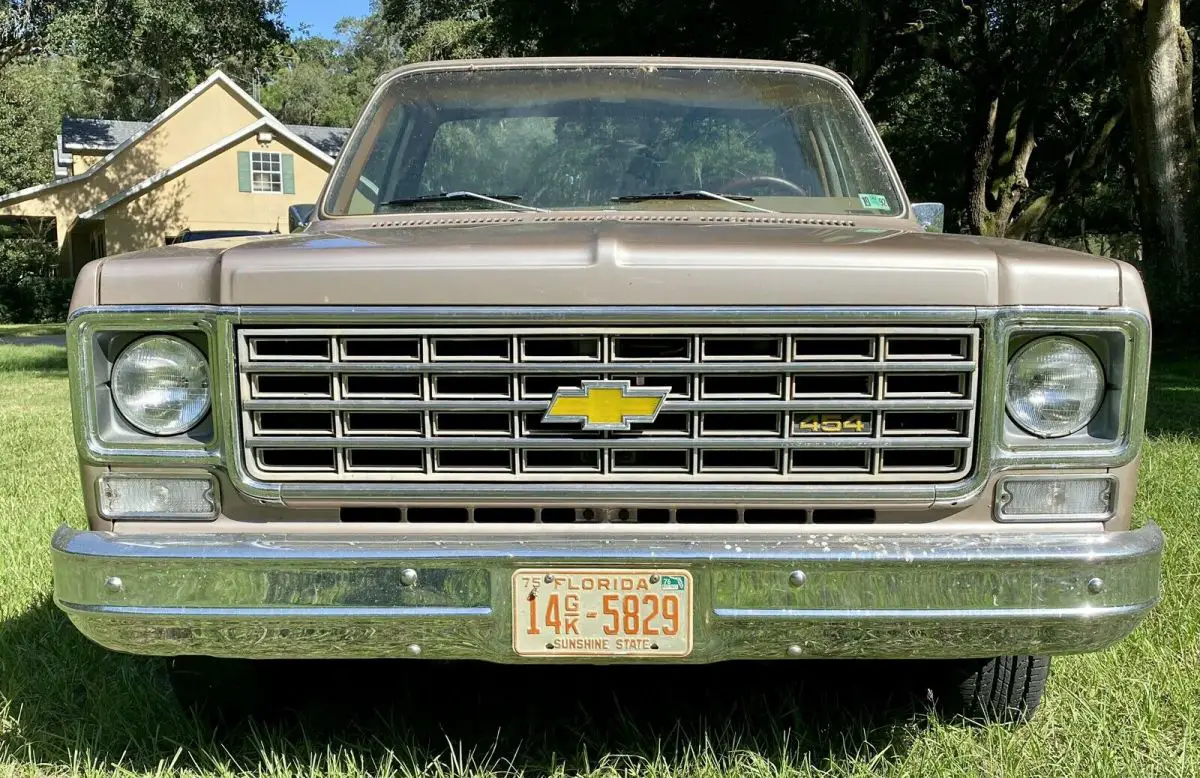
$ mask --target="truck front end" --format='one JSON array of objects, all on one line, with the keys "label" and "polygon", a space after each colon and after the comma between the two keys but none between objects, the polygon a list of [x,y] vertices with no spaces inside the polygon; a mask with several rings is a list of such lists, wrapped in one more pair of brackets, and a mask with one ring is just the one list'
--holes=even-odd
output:
[{"label": "truck front end", "polygon": [[[1005,673],[1044,678],[1042,656],[1100,650],[1128,634],[1157,602],[1162,535],[1153,524],[1130,529],[1151,347],[1147,306],[1136,271],[1122,263],[1040,247],[923,232],[860,105],[841,79],[813,67],[724,61],[522,60],[414,65],[382,82],[324,193],[317,219],[303,235],[166,249],[94,262],[79,279],[68,333],[74,413],[90,530],[61,529],[54,540],[56,600],[80,630],[104,646],[131,653],[249,658],[409,657],[524,662],[682,662],[819,657],[1007,660]],[[1037,696],[990,710],[1028,713]]]}]

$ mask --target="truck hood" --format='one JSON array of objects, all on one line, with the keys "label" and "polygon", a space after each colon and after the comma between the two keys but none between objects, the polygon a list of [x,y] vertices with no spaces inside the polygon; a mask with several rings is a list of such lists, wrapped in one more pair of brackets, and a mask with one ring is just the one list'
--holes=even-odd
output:
[{"label": "truck hood", "polygon": [[[646,223],[609,221],[392,227],[315,232],[270,238],[198,242],[100,260],[88,275],[99,304],[350,305],[733,305],[960,306],[1039,305],[1120,306],[1122,270],[1116,261],[1035,244],[901,230],[762,224]],[[93,295],[76,293],[77,303]]]}]

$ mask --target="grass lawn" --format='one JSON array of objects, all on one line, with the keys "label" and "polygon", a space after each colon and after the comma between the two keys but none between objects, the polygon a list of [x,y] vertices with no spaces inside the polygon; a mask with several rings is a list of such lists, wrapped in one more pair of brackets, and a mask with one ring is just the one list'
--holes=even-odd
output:
[{"label": "grass lawn", "polygon": [[1200,502],[1200,361],[1165,363],[1156,368],[1137,519],[1155,518],[1169,535],[1164,602],[1136,634],[1106,653],[1056,659],[1049,693],[1036,721],[1024,728],[967,728],[930,721],[919,701],[890,699],[876,688],[892,674],[885,665],[795,663],[757,667],[585,669],[563,673],[469,665],[448,668],[430,663],[325,663],[297,668],[296,685],[312,698],[295,717],[214,734],[180,712],[169,693],[160,661],[110,653],[84,640],[52,605],[48,539],[60,522],[81,525],[82,509],[68,418],[65,357],[62,347],[0,345],[0,775],[118,774],[131,775],[412,775],[781,776],[785,775],[1092,776],[1200,775],[1200,536],[1195,511]]},{"label": "grass lawn", "polygon": [[65,324],[0,324],[0,338],[31,337],[43,337],[63,334],[65,330]]}]

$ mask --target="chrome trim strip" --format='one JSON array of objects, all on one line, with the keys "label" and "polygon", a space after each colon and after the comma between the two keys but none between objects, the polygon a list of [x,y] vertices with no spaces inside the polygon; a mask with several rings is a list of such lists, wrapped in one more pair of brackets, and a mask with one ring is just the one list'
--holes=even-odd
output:
[{"label": "chrome trim strip", "polygon": [[748,371],[778,374],[829,373],[971,373],[975,371],[975,363],[959,361],[902,362],[845,361],[815,362],[671,362],[648,363],[640,362],[476,362],[464,365],[453,362],[374,362],[362,361],[334,363],[324,362],[238,362],[239,372],[258,374],[277,374],[380,373],[486,374],[490,373],[513,374],[619,372],[678,374],[736,374]]},{"label": "chrome trim strip", "polygon": [[[787,534],[724,536],[640,534],[617,546],[609,538],[491,532],[480,526],[474,536],[219,534],[125,535],[60,528],[53,541],[55,600],[85,634],[109,648],[144,654],[202,653],[246,657],[404,656],[415,643],[424,658],[470,658],[506,662],[526,661],[512,654],[511,574],[524,565],[687,568],[695,579],[695,662],[786,656],[791,645],[802,645],[802,655],[883,657],[991,656],[1008,653],[1070,653],[1104,648],[1130,632],[1158,599],[1163,535],[1152,523],[1136,531],[1107,533],[1094,529],[1035,531],[1004,526],[991,533],[876,531],[846,535],[814,527],[791,528]],[[794,570],[804,572],[803,586],[789,584]]]},{"label": "chrome trim strip", "polygon": [[[491,616],[494,610],[489,607],[382,606],[372,607],[313,607],[304,609],[305,617],[318,619],[333,618],[353,619],[385,616],[389,618],[409,619],[447,617],[468,617]],[[269,619],[285,615],[279,607],[243,607],[231,608],[186,606],[174,609],[173,615],[190,619],[220,618]],[[152,617],[162,615],[162,608],[144,606],[96,605],[61,602],[60,607],[68,613],[91,613],[122,616],[145,616]]]},{"label": "chrome trim strip", "polygon": [[[926,609],[875,609],[865,612],[856,610],[793,609],[717,608],[712,614],[719,618],[844,621],[907,621],[911,622],[940,621],[947,619],[947,611]],[[1089,605],[1067,608],[991,608],[966,610],[955,613],[955,618],[962,621],[991,620],[1019,621],[1037,619],[1072,619],[1139,616],[1149,609],[1148,602],[1128,605],[1095,608]]]},{"label": "chrome trim strip", "polygon": [[247,434],[244,438],[246,444],[268,445],[272,448],[307,448],[316,446],[332,448],[417,449],[433,446],[440,448],[477,448],[504,449],[514,448],[581,449],[797,449],[865,449],[970,448],[972,442],[969,438],[928,436],[912,437],[889,437],[815,436],[799,438],[786,438],[775,436],[725,438],[720,436],[694,437],[679,436],[631,437],[600,439],[578,439],[543,437],[467,436],[449,437],[396,436],[380,437],[362,436],[339,438],[328,436],[311,436],[267,437]]},{"label": "chrome trim strip", "polygon": [[[84,307],[73,311],[68,321],[96,314],[124,319],[151,331],[164,313],[184,317],[231,317],[239,324],[271,325],[344,325],[352,319],[374,326],[394,325],[443,327],[448,319],[466,327],[506,322],[555,325],[567,323],[585,325],[646,324],[656,326],[673,321],[727,326],[732,319],[746,326],[773,324],[796,326],[833,323],[864,326],[898,324],[975,324],[982,309],[968,306],[953,307],[919,306],[888,308],[853,306],[740,306],[718,307],[664,306],[242,306],[121,305]],[[1081,308],[1062,309],[1081,314]],[[1031,311],[1045,311],[1054,309],[1035,308]]]},{"label": "chrome trim strip", "polygon": [[[344,502],[398,498],[416,504],[467,498],[477,503],[535,500],[544,505],[576,503],[580,500],[666,504],[683,501],[712,502],[746,499],[768,502],[820,504],[854,499],[857,503],[947,507],[978,499],[992,472],[1020,467],[1053,468],[1119,467],[1136,459],[1142,441],[1148,379],[1150,324],[1144,313],[1127,308],[1023,307],[996,308],[732,307],[728,308],[654,307],[419,307],[173,306],[137,305],[80,308],[71,313],[68,338],[77,439],[83,460],[97,464],[188,465],[224,465],[235,487],[259,502],[338,500]],[[94,414],[77,376],[90,374],[90,363],[81,334],[95,328],[151,331],[190,326],[210,333],[210,358],[214,376],[234,375],[234,328],[236,324],[337,325],[357,320],[380,326],[391,324],[444,326],[449,316],[462,325],[507,323],[668,325],[673,322],[728,324],[732,318],[745,325],[844,324],[854,326],[908,324],[981,325],[980,401],[975,476],[955,483],[917,486],[901,483],[863,484],[678,484],[663,486],[654,484],[488,483],[328,483],[283,485],[262,482],[248,475],[237,452],[231,381],[214,382],[213,413],[219,450],[164,445],[119,446],[97,439]],[[1039,444],[1033,449],[1005,449],[997,439],[1004,418],[1003,381],[1009,340],[1014,334],[1033,330],[1081,333],[1103,331],[1120,333],[1128,347],[1121,438],[1110,446],[1095,448]]]},{"label": "chrome trim strip", "polygon": [[[681,411],[751,411],[780,412],[790,410],[836,410],[840,412],[889,410],[921,411],[928,410],[970,410],[975,406],[973,400],[939,399],[917,400],[823,399],[764,400],[686,400],[667,398],[660,412]],[[402,411],[443,410],[466,411],[529,411],[544,410],[547,399],[521,400],[456,400],[356,399],[282,399],[250,399],[242,401],[242,407],[248,411],[275,410],[301,411],[316,410],[379,410]]]}]

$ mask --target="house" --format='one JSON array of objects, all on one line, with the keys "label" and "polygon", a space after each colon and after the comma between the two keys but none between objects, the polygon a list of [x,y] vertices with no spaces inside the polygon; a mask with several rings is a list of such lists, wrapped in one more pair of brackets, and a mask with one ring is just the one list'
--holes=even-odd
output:
[{"label": "house", "polygon": [[288,232],[290,207],[314,202],[350,130],[343,128],[284,125],[226,75],[219,70],[148,123],[66,117],[53,154],[56,181],[0,195],[0,224],[29,224],[56,236],[63,272],[72,275],[86,262],[100,257],[166,244],[195,233]]}]

